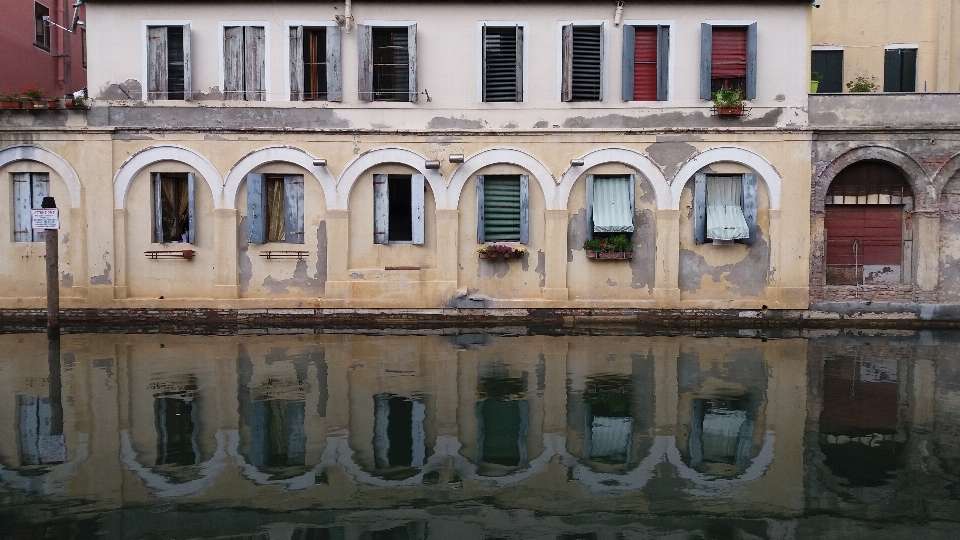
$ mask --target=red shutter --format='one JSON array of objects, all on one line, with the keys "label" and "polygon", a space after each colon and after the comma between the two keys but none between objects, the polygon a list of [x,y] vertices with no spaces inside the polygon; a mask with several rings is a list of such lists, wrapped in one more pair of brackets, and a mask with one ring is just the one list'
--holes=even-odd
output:
[{"label": "red shutter", "polygon": [[747,53],[747,27],[714,27],[712,37],[712,53],[711,78],[733,78],[746,77]]},{"label": "red shutter", "polygon": [[635,31],[634,72],[634,88],[633,101],[657,101],[657,27],[637,27]]}]

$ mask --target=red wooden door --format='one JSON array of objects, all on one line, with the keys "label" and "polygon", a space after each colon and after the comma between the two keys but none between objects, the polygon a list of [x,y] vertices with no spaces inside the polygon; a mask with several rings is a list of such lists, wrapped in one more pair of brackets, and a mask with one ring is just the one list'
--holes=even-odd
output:
[{"label": "red wooden door", "polygon": [[902,226],[903,206],[865,205],[827,205],[825,213],[827,281],[827,285],[848,285],[899,282],[902,253]]}]

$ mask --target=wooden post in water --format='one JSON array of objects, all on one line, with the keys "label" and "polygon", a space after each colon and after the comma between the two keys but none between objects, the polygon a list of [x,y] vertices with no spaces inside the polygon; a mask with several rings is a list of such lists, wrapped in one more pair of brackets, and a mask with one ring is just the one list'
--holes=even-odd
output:
[{"label": "wooden post in water", "polygon": [[[46,277],[47,299],[47,328],[51,330],[59,330],[59,287],[58,238],[58,230],[54,228],[48,228],[44,230],[46,257]],[[44,197],[41,204],[41,209],[56,209],[55,197]]]}]

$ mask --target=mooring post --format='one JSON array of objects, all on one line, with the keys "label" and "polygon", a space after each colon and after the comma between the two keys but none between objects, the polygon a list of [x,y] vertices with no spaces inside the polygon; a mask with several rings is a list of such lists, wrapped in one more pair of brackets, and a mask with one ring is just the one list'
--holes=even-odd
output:
[{"label": "mooring post", "polygon": [[[47,316],[47,329],[58,330],[60,325],[59,318],[59,286],[58,237],[58,228],[44,228],[46,259]],[[54,197],[44,197],[41,204],[41,209],[57,209]]]}]

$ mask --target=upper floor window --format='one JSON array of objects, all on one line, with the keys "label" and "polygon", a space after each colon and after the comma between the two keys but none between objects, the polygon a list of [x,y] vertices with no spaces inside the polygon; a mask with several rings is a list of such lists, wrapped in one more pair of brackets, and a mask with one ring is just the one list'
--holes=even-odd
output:
[{"label": "upper floor window", "polygon": [[665,25],[647,26],[624,25],[622,88],[622,97],[624,101],[664,101],[668,99],[669,74],[668,69],[670,27]]},{"label": "upper floor window", "polygon": [[476,175],[478,214],[478,243],[508,241],[529,243],[529,175]]},{"label": "upper floor window", "polygon": [[756,99],[757,66],[756,62],[757,48],[757,23],[746,26],[728,26],[703,23],[701,34],[701,84],[700,95],[701,99],[711,99],[713,93],[725,88],[736,89],[742,92],[745,100]]},{"label": "upper floor window", "polygon": [[147,72],[147,100],[183,100],[192,98],[190,59],[190,24],[171,26],[147,26],[147,52],[146,64]]},{"label": "upper floor window", "polygon": [[634,208],[635,202],[634,175],[620,175],[616,176],[598,175],[586,175],[586,183],[588,238],[593,238],[595,233],[605,234],[610,233],[634,232]]},{"label": "upper floor window", "polygon": [[416,76],[417,69],[416,52],[416,23],[405,26],[390,27],[384,26],[358,25],[359,73],[359,100],[364,101],[386,101],[413,102],[417,101],[418,91]]},{"label": "upper floor window", "polygon": [[561,100],[565,102],[574,101],[601,101],[602,94],[603,25],[579,25],[569,24],[562,27],[562,67]]},{"label": "upper floor window", "polygon": [[424,176],[419,174],[412,175],[374,174],[374,210],[375,244],[403,243],[424,244]]},{"label": "upper floor window", "polygon": [[265,26],[225,26],[224,31],[224,92],[227,100],[236,100],[261,101],[265,100]]},{"label": "upper floor window", "polygon": [[153,222],[153,243],[181,242],[195,244],[195,173],[153,173],[151,175]]},{"label": "upper floor window", "polygon": [[498,27],[484,25],[482,30],[483,40],[482,48],[483,54],[482,66],[483,102],[523,102],[523,27],[519,26]]},{"label": "upper floor window", "polygon": [[50,24],[47,22],[50,16],[50,9],[39,2],[35,2],[35,46],[50,51]]},{"label": "upper floor window", "polygon": [[33,230],[32,225],[31,210],[35,208],[41,208],[41,204],[44,197],[49,196],[49,173],[13,173],[13,198],[14,242],[44,242],[44,234],[43,230]]},{"label": "upper floor window", "polygon": [[752,173],[739,175],[710,175],[698,172],[695,176],[694,198],[695,232],[695,243],[701,244],[711,241],[715,244],[739,243],[752,244],[756,242],[757,234],[757,175]]},{"label": "upper floor window", "polygon": [[820,80],[817,89],[817,93],[839,93],[843,91],[843,50],[813,50],[811,57],[811,69],[812,73],[819,74]]},{"label": "upper floor window", "polygon": [[339,26],[323,26],[317,27],[295,26],[290,28],[290,99],[294,101],[310,101],[317,100],[342,101],[342,81],[340,45],[341,35]]},{"label": "upper floor window", "polygon": [[889,48],[885,49],[884,66],[884,92],[916,92],[916,86],[917,48],[904,48]]},{"label": "upper floor window", "polygon": [[304,243],[304,187],[302,175],[276,175],[251,173],[246,176],[247,186],[247,213],[249,242],[254,243],[280,242],[300,244]]}]

